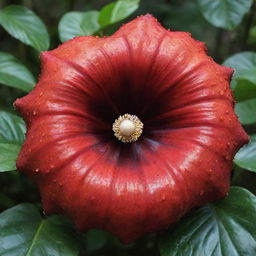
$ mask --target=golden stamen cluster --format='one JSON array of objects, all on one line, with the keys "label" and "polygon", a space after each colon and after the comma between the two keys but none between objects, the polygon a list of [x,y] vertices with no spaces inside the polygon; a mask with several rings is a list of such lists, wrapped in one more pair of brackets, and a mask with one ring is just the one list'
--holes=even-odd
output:
[{"label": "golden stamen cluster", "polygon": [[125,143],[137,141],[143,131],[143,124],[139,118],[135,115],[125,114],[116,119],[115,122],[113,124],[113,128],[114,134],[119,140]]}]

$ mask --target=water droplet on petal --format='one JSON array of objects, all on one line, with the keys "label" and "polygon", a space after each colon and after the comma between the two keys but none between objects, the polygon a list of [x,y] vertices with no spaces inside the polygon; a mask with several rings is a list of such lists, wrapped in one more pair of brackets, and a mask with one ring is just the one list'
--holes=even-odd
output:
[{"label": "water droplet on petal", "polygon": [[226,155],[225,158],[227,161],[231,160],[231,157],[228,155]]}]

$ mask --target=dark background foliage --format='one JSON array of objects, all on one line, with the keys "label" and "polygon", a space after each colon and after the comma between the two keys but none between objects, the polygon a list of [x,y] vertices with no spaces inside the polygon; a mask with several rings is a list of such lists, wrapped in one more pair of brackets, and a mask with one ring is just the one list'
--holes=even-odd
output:
[{"label": "dark background foliage", "polygon": [[[218,63],[222,63],[231,56],[240,52],[250,51],[252,55],[256,52],[256,1],[243,16],[241,23],[231,28],[216,25],[216,20],[211,22],[207,21],[207,13],[200,4],[209,0],[141,0],[139,7],[131,16],[101,31],[106,35],[110,34],[118,28],[120,24],[130,20],[138,15],[149,13],[153,14],[165,27],[174,30],[189,31],[194,38],[207,43],[209,53]],[[99,10],[111,1],[103,0],[15,0],[0,0],[0,10],[7,6],[15,4],[25,6],[38,15],[46,26],[50,36],[50,49],[54,48],[60,44],[58,25],[64,14],[71,11],[82,11]],[[105,232],[93,230],[85,234],[79,234],[76,240],[79,244],[81,255],[95,255],[99,256],[110,255],[123,255],[156,256],[160,254],[157,244],[158,234],[148,235],[129,245],[123,245],[113,236]],[[251,68],[243,73],[244,69],[239,66],[243,62],[240,58],[226,62],[232,66],[239,65],[236,70],[237,78],[234,82],[233,88],[236,99],[239,103],[236,110],[241,120],[246,119],[243,123],[248,134],[255,134],[255,123],[253,119],[256,114],[256,56],[251,62]],[[40,199],[38,191],[34,184],[28,179],[16,171],[10,172],[0,172],[0,212],[21,203],[28,202],[32,203],[41,211]],[[232,181],[232,186],[241,186],[256,194],[256,143],[253,139],[250,145],[238,154],[234,162]],[[33,73],[34,77],[38,77],[40,65],[37,51],[14,38],[0,27],[0,51],[13,55]],[[0,111],[6,111],[10,113],[15,113],[12,103],[17,98],[27,94],[21,90],[6,86],[0,83]],[[162,255],[172,255],[168,251],[168,237],[163,244],[161,251]],[[201,256],[201,254],[179,254],[174,255],[184,255]],[[179,226],[174,236],[179,238]],[[203,255],[237,255],[235,254],[210,254]],[[250,104],[243,105],[247,100],[251,100]],[[6,256],[12,256],[20,254],[6,254]],[[1,251],[1,233],[0,235],[0,253]],[[238,254],[252,256],[256,254]],[[203,209],[197,214],[204,214]],[[218,16],[217,20],[222,18]]]}]

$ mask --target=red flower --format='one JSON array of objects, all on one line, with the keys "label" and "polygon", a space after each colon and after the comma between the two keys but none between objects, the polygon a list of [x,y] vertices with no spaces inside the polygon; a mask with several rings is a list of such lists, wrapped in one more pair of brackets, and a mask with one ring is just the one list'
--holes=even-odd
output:
[{"label": "red flower", "polygon": [[25,141],[17,162],[18,169],[32,177],[39,184],[45,213],[64,213],[73,219],[78,229],[101,228],[116,234],[122,241],[129,242],[148,232],[156,231],[167,227],[178,220],[192,208],[226,196],[229,188],[232,159],[237,151],[248,139],[233,110],[234,103],[229,86],[232,70],[217,64],[207,55],[204,44],[191,38],[188,33],[167,31],[150,14],[138,18],[125,25],[111,37],[101,38],[85,36],[76,38],[63,44],[56,49],[42,54],[42,72],[39,82],[31,93],[14,103],[26,121],[28,130]]}]

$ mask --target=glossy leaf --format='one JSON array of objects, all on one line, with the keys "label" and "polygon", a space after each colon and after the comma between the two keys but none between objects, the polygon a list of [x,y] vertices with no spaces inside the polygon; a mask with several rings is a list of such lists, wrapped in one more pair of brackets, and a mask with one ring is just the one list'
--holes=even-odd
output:
[{"label": "glossy leaf", "polygon": [[17,88],[26,92],[27,92],[31,91],[34,86],[35,82],[35,80],[31,72],[21,63],[14,57],[12,55],[2,52],[0,52],[0,83],[12,87]]},{"label": "glossy leaf", "polygon": [[256,64],[254,67],[249,69],[243,70],[240,71],[239,76],[238,78],[240,79],[247,80],[252,83],[255,84],[256,87]]},{"label": "glossy leaf", "polygon": [[237,84],[234,90],[234,96],[237,101],[242,101],[254,98],[256,98],[256,84],[249,82],[251,81],[240,79],[238,79],[236,80]]},{"label": "glossy leaf", "polygon": [[254,0],[215,0],[197,0],[201,11],[206,20],[214,26],[217,27],[223,28],[228,30],[232,30],[238,26],[241,22],[244,16],[249,10]]},{"label": "glossy leaf", "polygon": [[256,231],[255,227],[256,217],[256,197],[245,189],[237,187],[233,187],[230,192],[229,196],[225,199],[199,208],[183,218],[177,225],[164,233],[160,240],[160,250],[162,256],[183,256],[187,255],[194,256],[243,256],[256,255]]},{"label": "glossy leaf", "polygon": [[24,43],[33,47],[39,51],[44,51],[48,49],[49,45],[49,36],[45,26],[39,17],[35,13],[23,6],[15,5],[10,5],[0,11],[0,23],[4,28],[7,32],[15,38],[23,42]]},{"label": "glossy leaf", "polygon": [[22,143],[24,139],[25,129],[26,131],[24,121],[19,117],[6,111],[0,111],[0,141],[12,142],[17,143]]},{"label": "glossy leaf", "polygon": [[120,1],[113,2],[109,4],[102,8],[99,15],[99,22],[102,27],[105,27],[120,21],[126,18],[134,12],[139,6],[139,0],[118,0]]},{"label": "glossy leaf", "polygon": [[234,89],[238,83],[234,80],[239,79],[240,74],[241,75],[243,76],[243,72],[245,72],[249,70],[251,70],[256,67],[256,53],[252,52],[242,52],[234,55],[233,55],[227,59],[223,62],[223,65],[231,67],[235,70],[235,72],[233,76],[232,87]]},{"label": "glossy leaf", "polygon": [[16,169],[16,162],[17,156],[20,150],[21,146],[20,144],[11,143],[1,142],[0,140],[0,172],[11,171]]},{"label": "glossy leaf", "polygon": [[85,12],[81,23],[82,30],[83,30],[85,34],[83,35],[93,35],[98,29],[99,31],[100,26],[98,22],[98,20],[99,12],[97,11],[87,11],[89,12]]},{"label": "glossy leaf", "polygon": [[97,11],[89,11],[87,12],[70,12],[65,14],[62,18],[59,24],[59,36],[61,41],[64,42],[73,38],[77,36],[80,36],[93,35],[100,27],[98,23],[98,18],[99,12]]},{"label": "glossy leaf", "polygon": [[254,98],[255,99],[251,99],[237,103],[235,106],[235,111],[238,116],[240,121],[243,125],[247,125],[252,124],[256,122],[256,99]]},{"label": "glossy leaf", "polygon": [[104,232],[104,231],[92,229],[87,232],[84,238],[87,251],[95,251],[100,249],[107,243],[108,233]]},{"label": "glossy leaf", "polygon": [[0,214],[0,255],[5,256],[78,256],[78,246],[73,229],[69,225],[64,218],[56,216],[46,218],[42,218],[36,207],[31,204],[21,204],[9,209]]},{"label": "glossy leaf", "polygon": [[16,170],[16,160],[21,147],[21,145],[24,139],[25,129],[25,125],[22,119],[19,117],[15,115],[5,111],[0,111],[0,167],[0,172]]},{"label": "glossy leaf", "polygon": [[244,146],[239,150],[234,159],[234,162],[240,167],[251,171],[256,172],[256,136],[251,136],[251,140],[250,143]]}]

